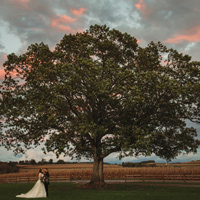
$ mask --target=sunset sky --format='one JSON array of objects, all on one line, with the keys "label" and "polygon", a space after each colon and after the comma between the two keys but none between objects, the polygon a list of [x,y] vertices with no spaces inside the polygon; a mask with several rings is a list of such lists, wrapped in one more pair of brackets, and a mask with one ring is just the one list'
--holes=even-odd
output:
[{"label": "sunset sky", "polygon": [[[200,61],[200,0],[99,0],[9,0],[0,0],[0,83],[4,78],[4,73],[3,64],[6,60],[8,54],[15,53],[18,55],[24,53],[30,44],[43,42],[48,45],[52,50],[65,34],[80,32],[90,28],[90,26],[95,24],[102,25],[106,24],[109,28],[114,28],[122,32],[126,32],[137,38],[139,45],[144,47],[153,40],[155,42],[160,41],[169,48],[173,48],[184,54],[192,55],[192,60]],[[6,161],[24,159],[34,159],[38,161],[44,158],[48,160],[52,158],[56,160],[55,156],[51,153],[45,155],[38,149],[28,151],[25,155],[18,155],[15,157],[13,153],[0,148],[0,161]],[[200,159],[200,149],[196,155],[180,155],[175,161],[184,161]],[[122,160],[123,162],[128,161],[136,162],[142,160],[153,159],[159,161],[164,161],[155,156],[146,158],[142,157],[136,158],[127,158]],[[117,163],[116,155],[111,155],[105,161]],[[194,124],[197,129],[200,138],[200,125]],[[71,159],[61,157],[61,159],[69,160]]]}]

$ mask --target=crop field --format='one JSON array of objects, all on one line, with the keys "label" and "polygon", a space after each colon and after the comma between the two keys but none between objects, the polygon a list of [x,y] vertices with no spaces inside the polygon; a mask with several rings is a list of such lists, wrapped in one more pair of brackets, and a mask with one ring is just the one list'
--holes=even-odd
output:
[{"label": "crop field", "polygon": [[[200,161],[194,161],[194,162],[179,164],[156,164],[156,166],[152,167],[147,165],[143,167],[124,167],[120,165],[114,165],[104,164],[104,178],[107,179],[124,179],[125,175],[132,175],[136,174],[147,175],[159,175],[163,174],[168,175],[200,175]],[[92,175],[93,168],[93,164],[92,163],[90,164],[79,163],[75,164],[57,164],[35,165],[18,165],[20,169],[18,173],[2,174],[1,173],[0,178],[7,177],[36,177],[38,176],[38,172],[40,168],[48,168],[51,177],[52,176],[72,176],[74,180],[75,179],[90,179]]]}]

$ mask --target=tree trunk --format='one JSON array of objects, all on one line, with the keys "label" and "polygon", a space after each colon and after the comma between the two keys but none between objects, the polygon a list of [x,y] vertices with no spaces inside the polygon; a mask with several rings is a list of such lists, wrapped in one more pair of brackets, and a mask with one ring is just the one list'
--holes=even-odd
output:
[{"label": "tree trunk", "polygon": [[93,173],[92,178],[90,182],[90,184],[95,185],[101,185],[105,183],[104,181],[103,170],[103,158],[100,158],[96,155],[94,155]]},{"label": "tree trunk", "polygon": [[104,183],[104,179],[103,168],[103,159],[104,158],[100,159],[99,166],[99,171],[100,179],[100,183],[103,184]]}]

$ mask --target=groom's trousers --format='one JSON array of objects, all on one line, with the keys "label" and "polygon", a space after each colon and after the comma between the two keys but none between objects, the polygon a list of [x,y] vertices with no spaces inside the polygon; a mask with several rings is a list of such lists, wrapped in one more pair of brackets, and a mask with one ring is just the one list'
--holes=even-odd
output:
[{"label": "groom's trousers", "polygon": [[47,196],[48,198],[48,187],[49,183],[44,183],[45,188]]}]

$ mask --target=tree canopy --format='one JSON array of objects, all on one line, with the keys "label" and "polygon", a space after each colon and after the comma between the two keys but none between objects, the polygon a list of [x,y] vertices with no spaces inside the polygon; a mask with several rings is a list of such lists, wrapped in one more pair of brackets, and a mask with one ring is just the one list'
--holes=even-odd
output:
[{"label": "tree canopy", "polygon": [[200,142],[197,138],[196,129],[186,126],[186,120],[199,121],[200,93],[199,81],[200,75],[200,62],[191,61],[190,56],[179,53],[173,49],[169,49],[160,42],[156,43],[152,42],[145,48],[139,46],[136,39],[132,36],[114,29],[110,30],[107,26],[94,25],[82,33],[65,35],[61,41],[56,45],[55,50],[51,51],[48,46],[42,43],[38,44],[32,44],[28,47],[27,52],[21,55],[10,54],[4,64],[6,76],[1,86],[1,111],[2,125],[4,129],[1,133],[0,139],[3,146],[14,149],[15,153],[22,152],[26,149],[45,143],[45,151],[53,151],[58,155],[62,153],[79,159],[83,156],[94,161],[93,176],[90,183],[103,183],[103,159],[113,152],[118,152],[120,157],[127,156],[150,155],[154,152],[157,156],[169,160],[174,158],[181,152],[196,152]]}]

